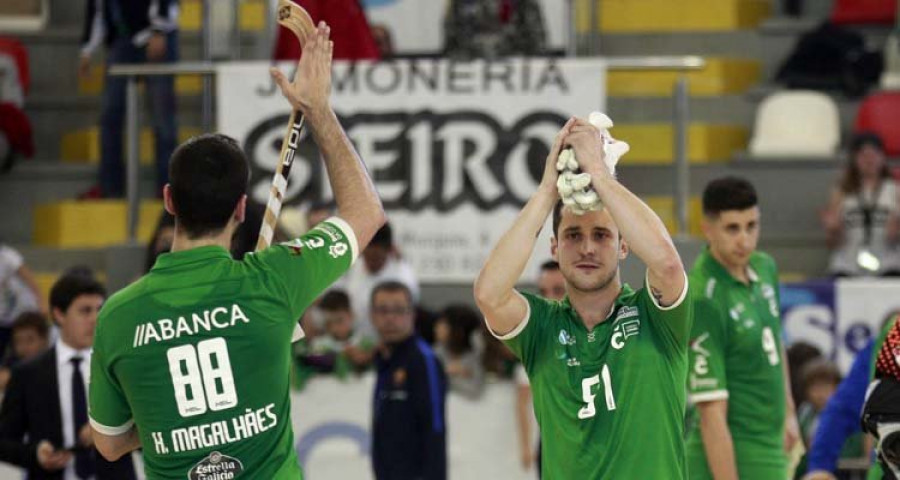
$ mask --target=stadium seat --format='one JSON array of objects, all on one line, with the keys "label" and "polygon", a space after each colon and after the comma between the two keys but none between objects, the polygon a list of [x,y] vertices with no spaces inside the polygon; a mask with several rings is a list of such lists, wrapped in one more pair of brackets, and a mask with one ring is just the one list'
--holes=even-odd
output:
[{"label": "stadium seat", "polygon": [[755,0],[586,0],[576,2],[576,27],[580,33],[591,29],[590,2],[597,1],[597,22],[604,33],[680,32],[705,31],[729,31],[754,28],[769,15],[771,9],[769,1]]},{"label": "stadium seat", "polygon": [[835,0],[831,14],[831,22],[837,24],[886,24],[890,25],[894,23],[897,9],[897,0]]},{"label": "stadium seat", "polygon": [[900,90],[900,33],[894,33],[887,38],[884,53],[884,69],[880,81],[881,88],[885,90]]},{"label": "stadium seat", "polygon": [[832,99],[824,94],[812,91],[785,91],[772,94],[763,101],[757,112],[753,135],[749,147],[749,152],[753,157],[772,158],[814,157],[818,158],[832,156],[840,145],[840,120],[838,107]]},{"label": "stadium seat", "polygon": [[856,132],[865,131],[871,131],[879,134],[885,144],[886,152],[889,156],[900,156],[900,92],[879,92],[866,97],[861,105],[855,121],[855,128]]}]

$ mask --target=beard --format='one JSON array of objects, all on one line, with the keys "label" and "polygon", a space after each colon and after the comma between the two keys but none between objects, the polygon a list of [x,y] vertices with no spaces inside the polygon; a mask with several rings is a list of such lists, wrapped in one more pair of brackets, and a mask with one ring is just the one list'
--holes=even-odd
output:
[{"label": "beard", "polygon": [[602,291],[611,285],[616,278],[618,273],[618,266],[605,275],[603,275],[599,278],[584,278],[564,269],[560,269],[566,281],[573,289],[585,293],[597,292]]}]

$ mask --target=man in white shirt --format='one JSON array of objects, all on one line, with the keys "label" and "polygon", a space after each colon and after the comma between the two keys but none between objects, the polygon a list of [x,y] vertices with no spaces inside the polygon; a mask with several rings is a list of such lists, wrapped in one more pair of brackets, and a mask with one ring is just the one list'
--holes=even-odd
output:
[{"label": "man in white shirt", "polygon": [[114,463],[106,462],[95,450],[88,425],[87,400],[91,351],[97,315],[106,297],[105,288],[92,277],[77,273],[62,276],[52,287],[50,295],[50,308],[53,319],[59,329],[59,338],[55,345],[37,357],[14,368],[0,410],[0,460],[21,466],[27,470],[29,479],[76,480],[135,479],[135,473],[130,455]]},{"label": "man in white shirt", "polygon": [[361,256],[364,261],[355,263],[348,273],[344,276],[340,283],[350,296],[352,303],[353,310],[357,316],[357,325],[360,331],[367,334],[374,333],[370,313],[370,302],[372,289],[377,285],[389,281],[396,281],[405,285],[411,292],[414,306],[418,304],[420,292],[419,283],[411,265],[400,256],[394,244],[390,223],[386,223],[375,235],[370,243],[363,251]]}]

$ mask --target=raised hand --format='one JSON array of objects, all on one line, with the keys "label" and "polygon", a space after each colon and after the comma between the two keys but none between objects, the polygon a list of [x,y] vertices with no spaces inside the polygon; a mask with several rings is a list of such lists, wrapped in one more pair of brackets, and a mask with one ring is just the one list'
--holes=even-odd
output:
[{"label": "raised hand", "polygon": [[572,147],[575,152],[575,156],[582,171],[594,175],[598,174],[607,176],[611,175],[604,161],[604,140],[600,130],[584,119],[576,118],[573,124],[569,130],[569,134],[565,139],[565,144]]},{"label": "raised hand", "polygon": [[565,139],[569,133],[569,129],[575,124],[576,119],[574,117],[569,119],[556,136],[545,163],[545,167],[540,186],[543,188],[551,190],[556,194],[557,190],[557,181],[559,173],[556,167],[557,161],[564,145]]},{"label": "raised hand", "polygon": [[293,108],[305,113],[329,107],[331,88],[331,72],[333,48],[333,42],[329,39],[330,29],[324,22],[320,22],[314,34],[305,43],[302,56],[299,62],[293,82],[289,81],[283,73],[274,67],[270,71],[271,75],[280,88],[284,96],[291,104]]}]

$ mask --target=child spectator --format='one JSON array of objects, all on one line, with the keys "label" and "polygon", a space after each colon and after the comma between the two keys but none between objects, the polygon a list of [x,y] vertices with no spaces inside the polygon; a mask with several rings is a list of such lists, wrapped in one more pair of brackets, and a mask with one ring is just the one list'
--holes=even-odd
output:
[{"label": "child spectator", "polygon": [[35,279],[20,253],[7,245],[0,243],[0,355],[4,353],[9,340],[11,331],[10,326],[13,320],[20,314],[27,311],[39,310],[46,311],[46,307]]},{"label": "child spectator", "polygon": [[11,328],[12,333],[11,350],[0,368],[0,390],[5,390],[10,377],[12,367],[21,362],[27,361],[37,356],[49,347],[49,325],[44,315],[38,312],[26,312],[19,315],[13,322]]},{"label": "child spectator", "polygon": [[482,322],[478,313],[470,307],[463,305],[453,305],[446,308],[435,323],[435,354],[441,359],[450,382],[450,390],[459,393],[468,398],[475,399],[481,395],[484,387],[484,369],[482,363],[482,349],[480,344],[476,344],[476,338],[480,338],[480,327]]},{"label": "child spectator", "polygon": [[832,363],[822,359],[817,359],[804,366],[801,372],[801,377],[804,393],[804,400],[798,409],[798,420],[801,428],[803,439],[807,446],[811,445],[817,424],[818,416],[834,393],[841,380],[840,373]]},{"label": "child spectator", "polygon": [[318,306],[324,321],[325,334],[317,337],[311,341],[310,352],[306,355],[305,363],[321,372],[332,372],[343,378],[351,371],[359,372],[366,369],[372,362],[375,343],[371,338],[354,328],[354,319],[349,296],[343,290],[331,290],[323,295]]}]

